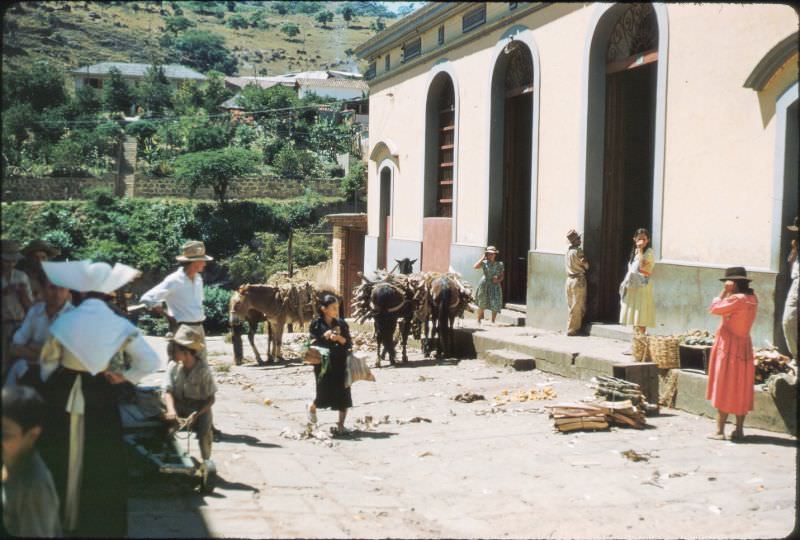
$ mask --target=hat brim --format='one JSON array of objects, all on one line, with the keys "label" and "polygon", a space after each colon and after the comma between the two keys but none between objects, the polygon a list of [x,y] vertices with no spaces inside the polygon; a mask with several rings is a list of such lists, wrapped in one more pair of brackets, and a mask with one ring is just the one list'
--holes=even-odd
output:
[{"label": "hat brim", "polygon": [[5,261],[17,262],[23,259],[24,257],[19,253],[6,253],[2,254],[2,260]]},{"label": "hat brim", "polygon": [[202,343],[196,343],[191,341],[179,340],[174,339],[176,338],[172,338],[168,341],[197,352],[201,351],[205,348]]},{"label": "hat brim", "polygon": [[753,280],[745,276],[730,276],[728,277],[719,278],[720,281],[745,281],[750,282]]},{"label": "hat brim", "polygon": [[180,255],[176,256],[176,260],[180,262],[185,262],[206,261],[214,261],[213,257],[205,255],[198,257],[187,257]]},{"label": "hat brim", "polygon": [[799,230],[798,226],[792,225],[790,225],[786,227],[786,228],[791,231],[796,232]]},{"label": "hat brim", "polygon": [[31,243],[20,250],[23,255],[27,256],[38,251],[42,251],[46,253],[49,258],[52,258],[60,255],[61,251],[60,249],[56,247],[49,244]]}]

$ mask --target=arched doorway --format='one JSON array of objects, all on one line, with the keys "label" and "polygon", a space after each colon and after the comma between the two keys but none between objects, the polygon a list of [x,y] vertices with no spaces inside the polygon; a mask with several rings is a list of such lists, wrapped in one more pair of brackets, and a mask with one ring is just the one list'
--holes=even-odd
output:
[{"label": "arched doorway", "polygon": [[377,268],[382,269],[387,269],[388,253],[388,240],[391,236],[391,202],[392,180],[392,172],[390,166],[385,166],[380,169],[379,214],[379,231],[377,252]]},{"label": "arched doorway", "polygon": [[456,149],[455,143],[456,123],[455,90],[450,74],[440,71],[433,79],[429,87],[426,106],[425,161],[423,217],[423,239],[421,267],[422,271],[434,271],[445,272],[449,270],[454,196]]},{"label": "arched doorway", "polygon": [[491,91],[490,169],[488,242],[497,246],[505,265],[504,300],[509,303],[525,304],[527,293],[527,260],[530,247],[532,131],[533,121],[533,61],[530,49],[520,41],[512,40],[507,44],[498,58],[493,71]]},{"label": "arched doorway", "polygon": [[609,9],[599,21],[592,39],[589,72],[589,96],[602,96],[589,103],[587,134],[587,159],[584,239],[587,255],[593,264],[593,270],[589,275],[588,320],[603,322],[617,322],[619,312],[619,285],[625,274],[634,231],[639,228],[647,228],[653,235],[654,166],[658,52],[658,24],[655,12],[651,4],[621,4]]},{"label": "arched doorway", "polygon": [[[783,182],[778,273],[775,290],[775,300],[773,342],[784,353],[788,353],[782,325],[782,318],[791,281],[790,274],[790,266],[787,261],[790,249],[791,238],[797,238],[797,233],[793,233],[787,230],[786,226],[792,224],[798,213],[798,202],[799,176],[798,163],[800,159],[798,152],[800,145],[800,126],[798,122],[798,101],[796,96],[794,100],[786,109],[785,116],[785,133],[777,135],[784,138],[783,175]],[[794,96],[798,93],[795,87]]]}]

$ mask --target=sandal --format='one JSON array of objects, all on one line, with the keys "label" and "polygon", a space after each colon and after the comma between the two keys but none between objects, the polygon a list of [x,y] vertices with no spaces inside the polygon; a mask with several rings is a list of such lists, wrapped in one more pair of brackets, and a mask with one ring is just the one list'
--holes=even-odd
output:
[{"label": "sandal", "polygon": [[730,435],[729,440],[734,442],[743,440],[744,439],[744,435],[742,431],[734,430]]},{"label": "sandal", "polygon": [[724,440],[726,439],[724,433],[713,433],[708,435],[707,434],[706,438],[714,440]]}]

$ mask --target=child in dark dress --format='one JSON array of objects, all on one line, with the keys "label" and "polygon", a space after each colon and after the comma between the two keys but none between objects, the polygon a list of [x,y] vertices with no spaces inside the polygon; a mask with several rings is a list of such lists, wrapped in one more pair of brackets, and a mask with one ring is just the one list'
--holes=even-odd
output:
[{"label": "child in dark dress", "polygon": [[320,302],[319,315],[311,322],[310,329],[311,345],[329,350],[329,354],[323,356],[321,364],[314,366],[316,386],[316,398],[307,405],[308,420],[315,424],[317,420],[316,414],[317,408],[329,408],[340,411],[336,429],[337,433],[345,433],[344,423],[348,408],[352,407],[351,389],[345,385],[348,352],[353,348],[348,325],[343,319],[339,318],[339,303],[334,295],[325,295]]}]

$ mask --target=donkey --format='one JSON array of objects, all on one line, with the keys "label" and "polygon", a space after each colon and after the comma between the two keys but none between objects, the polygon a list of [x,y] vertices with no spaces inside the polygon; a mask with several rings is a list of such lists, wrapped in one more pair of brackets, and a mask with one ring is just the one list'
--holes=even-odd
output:
[{"label": "donkey", "polygon": [[409,259],[408,257],[399,260],[395,258],[396,264],[390,273],[394,273],[395,268],[400,274],[409,275],[413,272],[413,265],[418,259]]},{"label": "donkey", "polygon": [[267,362],[272,362],[278,359],[283,360],[281,353],[282,337],[285,325],[289,323],[303,324],[302,318],[297,316],[296,310],[288,309],[286,305],[279,286],[245,284],[238,291],[239,300],[233,304],[233,309],[239,317],[246,318],[251,310],[258,311],[271,328],[271,336]]},{"label": "donkey", "polygon": [[381,361],[388,352],[390,365],[395,365],[396,353],[394,342],[394,334],[399,318],[404,319],[401,325],[402,343],[402,362],[408,362],[407,343],[413,312],[413,304],[403,291],[387,282],[382,281],[375,284],[370,294],[370,305],[374,314],[375,328],[378,348],[375,367],[380,367]]},{"label": "donkey", "polygon": [[235,365],[241,365],[243,360],[243,350],[242,337],[243,323],[247,321],[248,327],[248,339],[257,361],[258,365],[264,365],[271,362],[271,358],[266,362],[263,361],[257,348],[254,340],[259,322],[265,322],[269,351],[272,342],[271,327],[270,323],[262,313],[254,309],[248,309],[244,317],[240,317],[235,308],[240,299],[239,293],[235,291],[232,295],[229,304],[229,323],[232,330],[232,339],[234,350]]},{"label": "donkey", "polygon": [[455,280],[445,275],[433,279],[430,286],[430,296],[432,307],[433,323],[433,332],[431,338],[436,347],[436,357],[440,359],[445,355],[450,355],[454,352],[453,323],[458,311],[458,307],[460,303],[460,289]]}]

